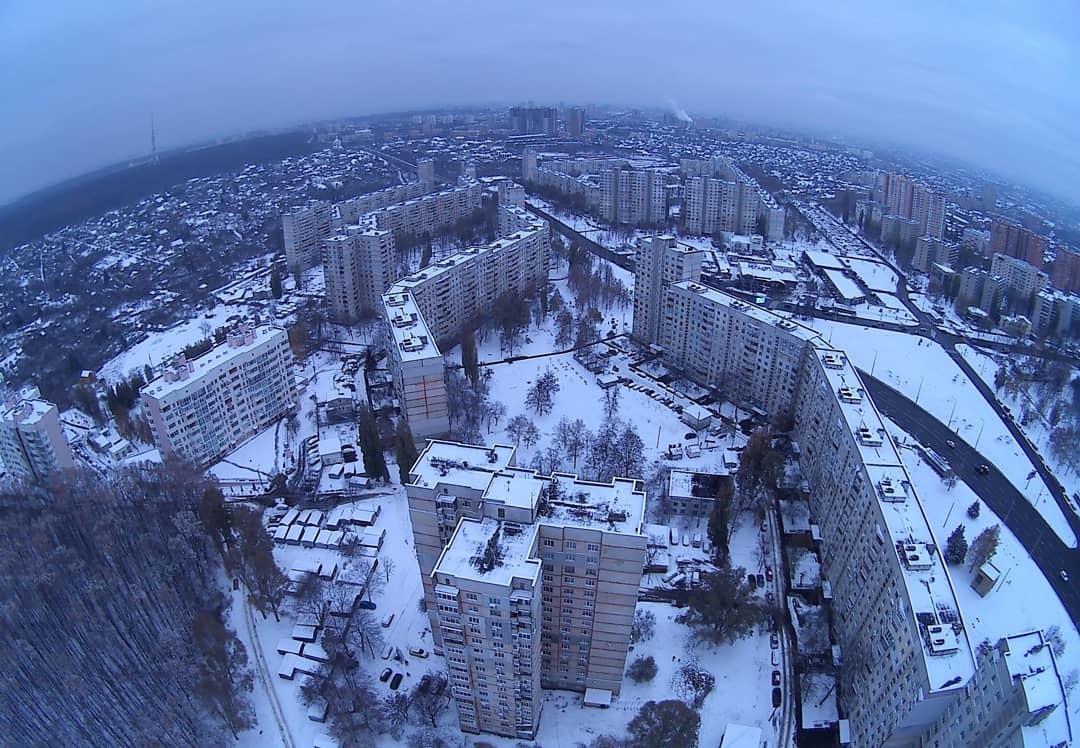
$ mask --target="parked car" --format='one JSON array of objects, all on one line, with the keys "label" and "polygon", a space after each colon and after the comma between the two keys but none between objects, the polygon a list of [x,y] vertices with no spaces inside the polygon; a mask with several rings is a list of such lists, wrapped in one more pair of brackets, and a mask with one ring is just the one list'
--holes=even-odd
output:
[{"label": "parked car", "polygon": [[390,678],[393,672],[391,668],[384,668],[379,677],[380,682],[387,682]]},{"label": "parked car", "polygon": [[775,633],[772,634],[770,634],[770,645],[771,649],[778,649],[779,645],[778,635]]},{"label": "parked car", "polygon": [[403,674],[399,672],[394,674],[389,684],[390,690],[397,690],[399,687],[403,679]]},{"label": "parked car", "polygon": [[757,574],[756,577],[758,586],[760,587],[764,587],[765,583],[765,579],[764,575],[760,574]]},{"label": "parked car", "polygon": [[775,598],[774,593],[771,591],[767,591],[766,594],[766,601],[770,604],[774,602]]},{"label": "parked car", "polygon": [[1064,581],[1068,583],[1070,578],[1066,570],[1060,570],[1060,575],[1063,580]]},{"label": "parked car", "polygon": [[357,603],[357,605],[359,608],[367,610],[374,610],[378,607],[373,601],[362,600]]},{"label": "parked car", "polygon": [[772,690],[772,703],[774,708],[779,708],[781,704],[782,700],[782,690],[778,687],[774,687]]},{"label": "parked car", "polygon": [[751,587],[756,588],[757,586],[757,582],[756,575],[752,573],[747,574],[747,579],[748,583]]},{"label": "parked car", "polygon": [[382,620],[381,624],[383,628],[388,628],[392,623],[394,619],[395,615],[394,613],[388,613]]},{"label": "parked car", "polygon": [[386,645],[382,651],[381,658],[388,661],[393,654],[394,649],[392,645]]},{"label": "parked car", "polygon": [[778,670],[772,670],[772,684],[774,687],[781,685],[781,672]]},{"label": "parked car", "polygon": [[426,658],[430,655],[426,650],[420,647],[409,647],[409,653],[414,656],[421,658]]},{"label": "parked car", "polygon": [[765,577],[767,581],[773,581],[773,573],[771,567],[766,567],[765,572]]}]

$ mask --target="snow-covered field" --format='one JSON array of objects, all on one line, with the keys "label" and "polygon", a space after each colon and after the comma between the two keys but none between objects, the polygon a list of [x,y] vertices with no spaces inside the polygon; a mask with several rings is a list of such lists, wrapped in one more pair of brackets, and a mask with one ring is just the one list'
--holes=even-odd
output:
[{"label": "snow-covered field", "polygon": [[[1058,626],[1066,645],[1065,655],[1057,660],[1063,677],[1080,667],[1080,634],[1044,575],[1009,529],[986,504],[982,504],[978,518],[970,519],[965,511],[978,498],[964,482],[957,482],[951,490],[913,448],[901,448],[901,455],[918,493],[940,548],[944,548],[946,538],[958,524],[963,524],[969,543],[985,528],[997,523],[1001,529],[999,548],[992,560],[1003,574],[995,588],[984,599],[970,586],[974,575],[963,566],[949,568],[967,633],[973,646],[988,638],[992,643],[1002,636]],[[888,420],[890,432],[899,443],[913,444],[913,439]],[[1074,723],[1080,716],[1080,700],[1073,698],[1071,713]]]},{"label": "snow-covered field", "polygon": [[[1011,408],[1017,419],[1029,407],[1036,416],[1026,425],[1020,420],[1016,421],[1025,434],[1038,449],[1045,461],[1069,495],[1080,490],[1080,478],[1075,460],[1063,460],[1056,456],[1049,448],[1050,435],[1052,428],[1046,417],[1033,403],[1029,402],[1023,390],[1014,396],[998,393],[999,399]],[[999,367],[1000,354],[996,357],[974,347],[962,344],[957,346],[958,351],[992,390],[995,386],[994,382],[995,374]],[[1074,368],[1072,376],[1076,374]]]},{"label": "snow-covered field", "polygon": [[1050,493],[1040,476],[1027,480],[1033,466],[997,414],[940,345],[919,337],[900,333],[814,319],[806,323],[820,331],[827,340],[846,351],[856,365],[895,388],[955,431],[966,441],[987,457],[1040,512],[1057,535],[1068,545],[1076,548],[1077,540],[1064,515],[1055,502],[1043,500]]}]

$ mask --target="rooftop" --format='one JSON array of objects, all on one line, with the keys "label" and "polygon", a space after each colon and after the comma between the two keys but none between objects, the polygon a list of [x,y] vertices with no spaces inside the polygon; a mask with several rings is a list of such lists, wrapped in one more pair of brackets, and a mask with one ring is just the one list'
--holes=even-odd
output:
[{"label": "rooftop", "polygon": [[411,293],[407,292],[401,293],[389,292],[382,297],[385,316],[401,361],[437,357],[441,359],[441,353]]},{"label": "rooftop", "polygon": [[610,484],[580,480],[574,475],[556,473],[551,476],[548,490],[545,498],[547,502],[546,513],[542,511],[536,522],[552,525],[573,526],[636,534],[641,534],[644,518],[645,492],[638,488],[638,482],[628,478],[614,478]]},{"label": "rooftop", "polygon": [[1027,632],[1005,638],[1005,662],[1014,683],[1023,689],[1029,713],[1034,714],[1049,707],[1049,714],[1036,724],[1027,725],[1022,728],[1024,746],[1049,746],[1070,744],[1072,736],[1063,687],[1050,644],[1044,641],[1040,631]]},{"label": "rooftop", "polygon": [[0,410],[0,420],[13,422],[25,425],[32,425],[37,423],[48,413],[57,407],[52,403],[41,399],[37,388],[28,388],[5,402]]},{"label": "rooftop", "polygon": [[754,305],[723,292],[692,281],[681,281],[671,285],[672,288],[681,288],[696,294],[714,303],[734,309],[749,318],[776,327],[801,340],[819,342],[823,344],[820,334],[816,331],[791,320],[788,316],[775,313],[764,308]]},{"label": "rooftop", "polygon": [[464,518],[459,523],[450,541],[437,562],[434,573],[451,575],[457,578],[472,579],[494,584],[509,585],[514,577],[525,578],[537,582],[540,576],[541,560],[533,555],[536,533],[536,526],[528,528],[523,532],[508,531],[499,520],[488,518],[477,520]]},{"label": "rooftop", "polygon": [[494,445],[490,447],[431,439],[410,471],[413,486],[433,487],[438,484],[457,485],[483,491],[488,488],[495,474],[513,464],[515,448],[507,445]]},{"label": "rooftop", "polygon": [[230,334],[226,340],[195,359],[188,361],[181,356],[173,365],[166,368],[162,375],[150,381],[142,388],[142,392],[159,399],[175,391],[180,390],[214,372],[218,366],[242,354],[250,352],[259,348],[273,346],[286,339],[285,329],[271,326],[261,326],[242,330]]}]

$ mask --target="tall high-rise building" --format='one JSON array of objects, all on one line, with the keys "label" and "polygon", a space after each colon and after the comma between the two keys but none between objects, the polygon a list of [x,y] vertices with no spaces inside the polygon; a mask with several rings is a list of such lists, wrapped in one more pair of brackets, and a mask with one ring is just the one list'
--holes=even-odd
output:
[{"label": "tall high-rise building", "polygon": [[601,172],[599,210],[601,218],[611,223],[627,225],[661,225],[666,219],[667,196],[665,173],[656,170],[615,168]]},{"label": "tall high-rise building", "polygon": [[429,158],[417,160],[417,174],[420,184],[425,185],[429,190],[434,189],[435,181],[435,161]]},{"label": "tall high-rise building", "polygon": [[990,241],[990,254],[999,253],[1024,260],[1040,269],[1044,263],[1044,256],[1048,247],[1048,239],[1033,232],[1018,224],[1001,219],[994,219],[991,224]]},{"label": "tall high-rise building", "polygon": [[406,489],[415,546],[435,642],[445,653],[461,730],[531,740],[536,736],[542,704],[541,688],[620,693],[647,541],[642,531],[645,495],[636,479],[616,478],[608,482],[593,482],[558,473],[548,476],[514,466],[514,448],[500,445],[487,447],[432,440],[411,469]]},{"label": "tall high-rise building", "polygon": [[766,238],[772,241],[783,240],[785,211],[765,189],[727,158],[718,157],[707,160],[683,160],[680,165],[686,177],[683,195],[684,230],[692,234],[712,235],[724,231],[740,234],[751,234],[758,231],[763,220]]},{"label": "tall high-rise building", "polygon": [[1021,302],[1029,305],[1035,294],[1043,290],[1049,286],[1049,278],[1045,272],[1023,260],[998,253],[993,256],[990,273],[994,277],[998,277],[1003,280],[1006,293],[1016,297]]},{"label": "tall high-rise building", "polygon": [[535,182],[537,179],[537,172],[538,168],[537,159],[537,153],[533,150],[527,149],[523,151],[522,160],[522,176],[524,181],[529,182]]},{"label": "tall high-rise building", "polygon": [[156,444],[164,457],[178,455],[202,466],[220,458],[244,440],[295,409],[297,405],[293,369],[294,359],[285,329],[264,326],[242,328],[228,334],[226,341],[189,362],[181,353],[167,366],[161,375],[147,383],[140,391],[142,404],[148,416]]},{"label": "tall high-rise building", "polygon": [[644,343],[653,344],[659,341],[660,319],[663,312],[664,291],[671,284],[683,280],[696,280],[700,278],[701,269],[706,253],[684,244],[679,244],[673,236],[653,236],[640,239],[637,247],[635,265],[633,336]]},{"label": "tall high-rise building", "polygon": [[331,319],[342,324],[350,324],[366,316],[379,312],[381,295],[391,283],[395,251],[394,232],[357,225],[348,225],[341,232],[323,241],[322,254],[325,289]]},{"label": "tall high-rise building", "polygon": [[0,462],[4,471],[17,478],[28,480],[41,480],[58,471],[74,468],[74,456],[60,426],[59,413],[56,405],[42,399],[37,388],[30,387],[8,399],[0,409]]},{"label": "tall high-rise building", "polygon": [[1080,292],[1080,252],[1060,245],[1055,248],[1055,257],[1051,269],[1051,281],[1053,286],[1058,289],[1072,293]]},{"label": "tall high-rise building", "polygon": [[581,108],[571,108],[567,111],[565,120],[567,135],[571,137],[581,137],[584,131],[586,116],[585,110]]},{"label": "tall high-rise building", "polygon": [[322,241],[332,233],[332,207],[329,202],[317,201],[282,216],[282,223],[287,265],[291,272],[301,272],[317,265],[320,260],[320,249]]},{"label": "tall high-rise building", "polygon": [[553,135],[557,134],[558,122],[558,110],[554,107],[512,107],[510,111],[510,129],[519,134],[534,134]]},{"label": "tall high-rise building", "polygon": [[914,191],[911,218],[918,221],[920,235],[924,235],[939,239],[944,236],[945,196],[943,191],[930,189],[921,185],[916,185]]}]

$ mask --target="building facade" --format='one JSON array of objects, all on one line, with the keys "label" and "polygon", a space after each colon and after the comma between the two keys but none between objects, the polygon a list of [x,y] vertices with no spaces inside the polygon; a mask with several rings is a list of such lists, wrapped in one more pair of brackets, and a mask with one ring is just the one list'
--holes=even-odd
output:
[{"label": "building facade", "polygon": [[989,250],[991,255],[999,253],[1012,257],[1021,259],[1038,268],[1043,266],[1045,253],[1048,247],[1048,240],[1044,237],[1033,232],[1016,223],[1000,219],[994,219],[991,224]]},{"label": "building facade", "polygon": [[282,224],[287,266],[291,272],[301,272],[317,265],[320,260],[320,250],[322,241],[330,235],[332,226],[332,205],[327,202],[317,201],[282,216]]},{"label": "building facade", "polygon": [[509,114],[510,129],[515,133],[524,135],[529,134],[556,135],[558,127],[558,110],[554,107],[511,107]]},{"label": "building facade", "polygon": [[28,388],[7,400],[0,411],[0,462],[5,472],[18,479],[38,481],[63,470],[75,468],[74,456],[61,428],[57,405],[42,399],[37,388]]},{"label": "building facade", "polygon": [[296,388],[293,379],[294,358],[284,329],[265,326],[242,328],[229,334],[226,341],[189,362],[181,353],[165,369],[162,375],[150,381],[140,390],[141,400],[148,416],[154,439],[163,457],[180,456],[202,467],[223,456],[244,440],[296,409]]},{"label": "building facade", "polygon": [[600,175],[599,214],[602,219],[612,224],[653,226],[663,224],[666,219],[666,176],[663,172],[647,169],[614,168],[602,171]]},{"label": "building facade", "polygon": [[683,193],[683,208],[685,219],[685,229],[689,234],[712,235],[723,231],[739,234],[753,234],[764,228],[764,236],[771,241],[781,241],[784,235],[785,211],[765,189],[728,159],[718,157],[707,160],[683,160],[680,167],[686,177]]},{"label": "building facade", "polygon": [[1013,296],[1025,306],[1029,305],[1034,295],[1047,288],[1050,282],[1047,274],[1024,260],[998,253],[993,256],[990,274],[1003,280],[1006,294]]},{"label": "building facade", "polygon": [[337,323],[350,324],[364,317],[378,312],[382,294],[392,281],[395,256],[395,240],[392,232],[355,225],[350,225],[323,242],[322,249],[325,288],[330,318]]},{"label": "building facade", "polygon": [[642,532],[645,496],[637,481],[617,477],[609,483],[587,482],[565,474],[544,475],[514,466],[514,448],[498,445],[486,447],[432,440],[412,468],[407,491],[415,545],[435,641],[447,658],[461,728],[469,733],[485,732],[532,740],[539,723],[542,687],[619,694],[648,538]]},{"label": "building facade", "polygon": [[689,246],[680,244],[671,236],[655,236],[639,239],[636,255],[633,330],[634,337],[649,344],[655,344],[659,341],[660,320],[663,310],[663,295],[668,285],[683,280],[700,278],[701,269],[706,253]]},{"label": "building facade", "polygon": [[1080,252],[1063,246],[1056,246],[1055,251],[1055,257],[1051,267],[1051,282],[1054,288],[1070,293],[1080,292]]}]

